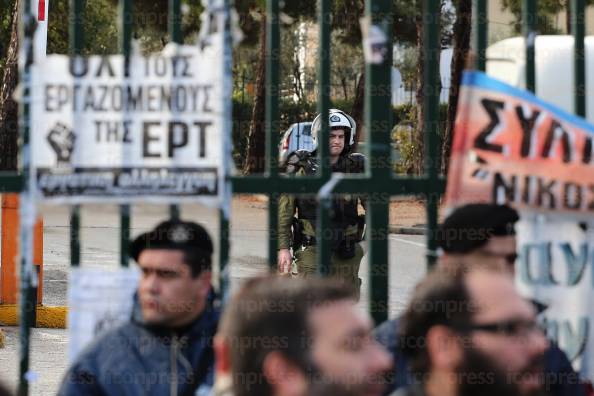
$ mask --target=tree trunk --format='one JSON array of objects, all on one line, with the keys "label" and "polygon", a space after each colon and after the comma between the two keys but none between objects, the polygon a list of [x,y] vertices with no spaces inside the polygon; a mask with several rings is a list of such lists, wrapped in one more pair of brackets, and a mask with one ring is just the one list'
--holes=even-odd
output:
[{"label": "tree trunk", "polygon": [[[266,94],[265,90],[266,68],[266,17],[262,13],[262,18],[260,22],[261,26],[259,38],[259,57],[252,115],[248,138],[246,153],[246,157],[243,170],[244,174],[259,173],[264,172],[265,164],[265,150],[266,146],[265,137],[265,100]],[[276,155],[276,153],[271,153],[271,155]],[[279,131],[272,131],[274,133]]]},{"label": "tree trunk", "polygon": [[[430,89],[438,92],[429,92],[432,94],[436,93],[439,97],[440,88],[439,67],[440,61],[441,49],[438,41],[437,47],[425,52],[424,47],[425,38],[423,30],[424,12],[422,2],[417,3],[417,12],[415,16],[415,23],[417,34],[417,73],[416,77],[417,81],[416,94],[416,127],[414,139],[414,148],[412,165],[415,175],[422,175],[425,170],[424,166],[425,154],[424,140],[425,130],[424,117],[426,111],[424,101],[425,95]],[[424,79],[424,64],[426,57],[428,61],[438,65],[437,70],[438,75],[437,78],[438,82],[435,87],[426,87]],[[439,108],[438,112],[435,116],[435,121],[439,123]],[[441,7],[439,12],[436,16],[439,20],[441,17]]]},{"label": "tree trunk", "polygon": [[462,73],[470,46],[470,41],[472,10],[472,0],[459,0],[456,12],[456,19],[453,33],[454,47],[451,68],[451,83],[449,93],[445,134],[442,147],[442,172],[447,175],[448,166],[457,109],[459,90]]},{"label": "tree trunk", "polygon": [[355,96],[352,107],[351,112],[351,116],[355,121],[357,125],[357,135],[353,147],[353,151],[357,151],[358,143],[363,140],[365,132],[364,123],[364,103],[365,81],[365,66],[363,66],[361,75],[358,81],[356,89]]},{"label": "tree trunk", "polygon": [[2,80],[2,84],[0,88],[0,170],[4,171],[17,169],[18,150],[18,104],[12,99],[12,95],[18,83],[18,18],[19,0],[16,0],[12,12],[10,41],[7,50],[5,67],[3,73]]},{"label": "tree trunk", "polygon": [[424,41],[422,12],[419,10],[415,18],[415,22],[417,33],[417,68],[416,77],[417,81],[416,94],[416,125],[414,137],[413,170],[415,174],[419,175],[423,173],[424,169],[424,90],[425,86],[424,75],[424,60],[425,56],[423,48]]}]

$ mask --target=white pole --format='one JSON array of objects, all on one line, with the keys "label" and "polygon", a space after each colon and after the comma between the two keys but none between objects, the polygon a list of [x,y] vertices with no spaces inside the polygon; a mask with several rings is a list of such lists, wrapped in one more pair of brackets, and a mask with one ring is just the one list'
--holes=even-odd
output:
[{"label": "white pole", "polygon": [[40,60],[44,59],[46,55],[48,26],[49,8],[49,0],[35,0],[35,6],[33,11],[37,22],[37,29],[35,30],[34,41],[34,52],[35,60]]}]

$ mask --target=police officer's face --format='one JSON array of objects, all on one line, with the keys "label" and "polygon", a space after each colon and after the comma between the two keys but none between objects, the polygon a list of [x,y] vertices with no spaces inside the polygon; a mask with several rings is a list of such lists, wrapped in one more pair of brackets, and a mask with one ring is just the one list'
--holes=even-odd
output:
[{"label": "police officer's face", "polygon": [[345,131],[341,129],[337,129],[333,130],[330,130],[330,156],[336,156],[340,155],[344,148],[345,144]]},{"label": "police officer's face", "polygon": [[178,250],[158,249],[146,249],[140,254],[138,261],[142,274],[139,285],[138,294],[144,319],[147,324],[171,327],[181,326],[189,323],[199,315],[205,307],[205,303],[210,287],[211,272],[204,272],[196,277],[192,277],[190,266],[183,262],[183,252]]},{"label": "police officer's face", "polygon": [[314,309],[310,316],[310,325],[312,330],[313,340],[311,347],[311,353],[314,364],[323,378],[314,379],[310,386],[309,395],[330,394],[337,396],[348,395],[382,395],[385,388],[385,374],[391,369],[392,361],[389,355],[379,343],[371,336],[372,326],[370,318],[359,311],[351,301],[345,300]]}]

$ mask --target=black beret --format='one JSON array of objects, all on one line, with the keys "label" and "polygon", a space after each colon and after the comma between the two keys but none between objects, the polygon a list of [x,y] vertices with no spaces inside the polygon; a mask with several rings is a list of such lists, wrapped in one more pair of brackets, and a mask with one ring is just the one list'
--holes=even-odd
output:
[{"label": "black beret", "polygon": [[465,254],[484,246],[492,236],[502,236],[515,235],[514,225],[520,219],[516,210],[506,205],[486,204],[470,204],[462,206],[453,211],[444,221],[438,230],[437,235],[437,242],[439,247],[446,253],[454,253]]},{"label": "black beret", "polygon": [[179,220],[168,220],[157,225],[155,229],[149,232],[143,233],[134,240],[130,242],[129,248],[131,257],[138,262],[138,258],[143,250],[148,249],[167,249],[189,251],[194,252],[201,256],[209,258],[213,252],[213,245],[210,237],[206,230],[201,226],[193,222],[187,222]]}]

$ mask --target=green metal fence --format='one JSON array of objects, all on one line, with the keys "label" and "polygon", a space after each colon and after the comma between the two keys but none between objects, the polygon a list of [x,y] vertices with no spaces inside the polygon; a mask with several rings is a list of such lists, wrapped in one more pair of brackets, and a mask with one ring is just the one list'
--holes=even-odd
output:
[{"label": "green metal fence", "polygon": [[[365,13],[386,34],[388,51],[382,64],[366,64],[365,123],[367,128],[368,166],[365,174],[343,175],[326,194],[320,195],[317,230],[320,242],[318,256],[320,273],[328,274],[331,253],[325,231],[329,226],[329,206],[331,194],[364,194],[367,199],[369,246],[368,254],[369,270],[370,311],[376,323],[387,320],[388,280],[388,226],[390,197],[401,195],[423,195],[426,199],[427,227],[427,261],[430,266],[435,260],[435,234],[438,204],[446,183],[438,172],[438,105],[439,65],[435,56],[439,50],[439,0],[422,0],[424,42],[425,124],[425,175],[418,177],[403,177],[392,173],[390,145],[391,107],[392,25],[392,0],[366,0]],[[264,174],[229,178],[234,194],[266,194],[268,198],[268,213],[269,239],[268,256],[271,272],[276,269],[277,249],[276,235],[278,208],[277,199],[280,194],[318,194],[325,185],[328,189],[332,175],[328,161],[323,161],[319,175],[295,179],[278,174],[277,157],[279,125],[278,100],[280,28],[279,23],[279,1],[267,0],[266,127],[266,170]],[[26,261],[21,264],[21,298],[19,395],[28,395],[29,351],[30,328],[35,324],[35,302]],[[318,10],[319,34],[319,63],[318,68],[319,90],[318,111],[327,115],[330,104],[330,0],[320,0]],[[20,192],[27,197],[29,157],[29,93],[26,86],[20,106],[21,174],[0,174],[0,190],[4,192]],[[575,92],[576,114],[585,116],[584,0],[572,0],[572,31],[575,38]],[[523,0],[524,34],[527,39],[526,54],[527,64],[526,87],[534,92],[535,83],[534,51],[536,0]],[[475,0],[473,23],[477,69],[484,70],[486,65],[487,27],[487,0]],[[23,0],[21,10],[20,42],[28,59],[20,67],[21,82],[29,81],[31,41],[34,28],[32,0]],[[84,0],[70,0],[70,49],[72,57],[81,53],[83,46],[82,22],[84,13]],[[120,50],[125,55],[130,55],[132,31],[132,0],[120,0]],[[80,264],[80,207],[74,206],[71,211],[70,230],[70,254],[72,267]],[[130,236],[130,205],[121,205],[120,210],[121,245],[120,264],[126,267],[128,262],[127,242]],[[223,274],[229,258],[229,221],[225,211],[220,211],[220,269]],[[181,42],[181,0],[169,0],[169,32],[171,41]],[[329,157],[327,117],[322,117],[321,159]],[[179,208],[171,205],[170,212],[173,217],[179,216]],[[28,238],[26,227],[22,227],[21,240]]]}]

